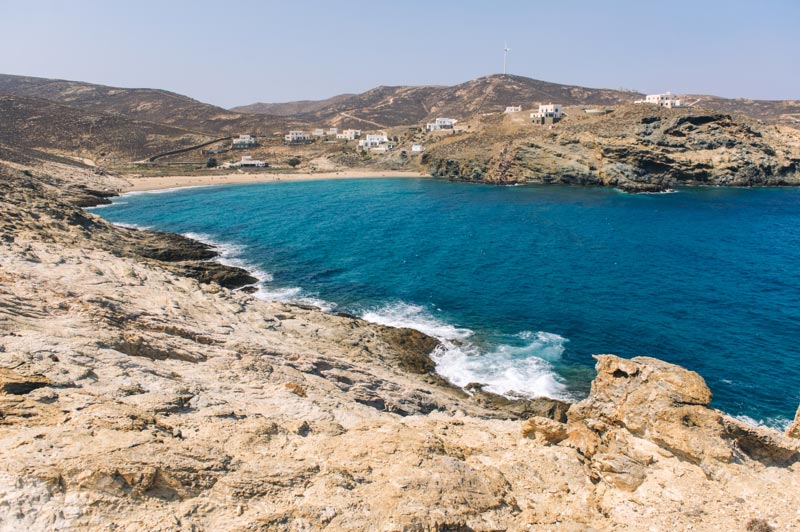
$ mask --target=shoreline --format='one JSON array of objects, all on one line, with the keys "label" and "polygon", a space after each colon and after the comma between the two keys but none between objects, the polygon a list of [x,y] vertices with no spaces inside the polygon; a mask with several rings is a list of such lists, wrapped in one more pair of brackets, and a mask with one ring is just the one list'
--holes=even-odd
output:
[{"label": "shoreline", "polygon": [[274,182],[312,181],[317,180],[392,178],[433,178],[429,173],[410,171],[385,171],[349,170],[347,171],[310,173],[312,172],[288,173],[235,173],[220,175],[161,176],[157,177],[135,177],[125,176],[124,179],[129,182],[129,186],[120,190],[120,194],[191,187],[199,187],[225,185]]}]

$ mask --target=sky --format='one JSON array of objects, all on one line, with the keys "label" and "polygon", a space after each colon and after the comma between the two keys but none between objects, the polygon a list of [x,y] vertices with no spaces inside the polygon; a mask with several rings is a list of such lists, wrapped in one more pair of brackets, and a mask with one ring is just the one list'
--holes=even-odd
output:
[{"label": "sky", "polygon": [[310,0],[275,1],[91,0],[36,1],[0,0],[0,73],[76,80],[122,87],[149,87],[171,90],[224,108],[256,102],[277,102],[324,98],[343,93],[361,92],[380,85],[454,84],[503,71],[503,45],[510,47],[508,73],[549,81],[593,87],[632,89],[648,93],[667,91],[760,99],[800,99],[800,0],[589,1],[569,0],[548,1],[408,0],[362,2]]}]

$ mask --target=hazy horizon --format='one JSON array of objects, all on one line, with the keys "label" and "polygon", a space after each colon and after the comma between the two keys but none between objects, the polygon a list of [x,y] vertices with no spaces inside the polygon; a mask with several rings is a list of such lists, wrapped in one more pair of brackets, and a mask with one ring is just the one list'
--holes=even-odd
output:
[{"label": "hazy horizon", "polygon": [[0,56],[0,73],[74,80],[113,86],[165,89],[226,108],[258,102],[282,102],[325,99],[342,93],[359,93],[381,85],[451,85],[502,72],[504,42],[511,48],[508,73],[551,82],[597,88],[700,94],[757,99],[800,99],[800,70],[795,66],[800,50],[794,31],[800,19],[800,4],[774,0],[743,6],[714,1],[698,4],[680,0],[671,3],[669,10],[624,0],[607,7],[576,0],[557,6],[508,1],[490,5],[484,2],[444,0],[431,5],[419,1],[369,6],[362,12],[319,1],[293,3],[244,1],[224,11],[212,2],[173,2],[165,5],[150,0],[130,5],[109,5],[93,0],[65,3],[49,0],[32,6],[0,0],[0,43],[4,50],[20,51]]}]

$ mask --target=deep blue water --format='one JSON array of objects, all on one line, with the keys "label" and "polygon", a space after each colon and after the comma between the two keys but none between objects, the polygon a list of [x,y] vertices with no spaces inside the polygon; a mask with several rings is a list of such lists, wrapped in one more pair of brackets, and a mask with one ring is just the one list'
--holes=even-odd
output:
[{"label": "deep blue water", "polygon": [[715,407],[777,427],[794,416],[800,395],[800,189],[694,189],[659,195],[629,195],[606,189],[554,187],[496,187],[407,178],[273,183],[205,188],[122,196],[115,205],[95,211],[106,219],[180,233],[191,233],[220,244],[226,260],[256,269],[265,280],[260,297],[311,301],[385,323],[414,326],[445,339],[448,350],[438,356],[440,372],[462,385],[472,381],[488,382],[495,391],[581,397],[593,376],[592,353],[612,353],[627,357],[648,354],[698,371],[712,387]]}]

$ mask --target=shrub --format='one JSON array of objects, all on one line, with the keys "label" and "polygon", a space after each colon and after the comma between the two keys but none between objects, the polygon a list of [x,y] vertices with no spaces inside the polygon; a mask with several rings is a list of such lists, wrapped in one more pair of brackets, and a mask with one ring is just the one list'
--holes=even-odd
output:
[{"label": "shrub", "polygon": [[774,529],[766,520],[757,518],[752,518],[747,524],[746,528],[747,532],[774,532]]},{"label": "shrub", "polygon": [[218,162],[216,158],[212,157],[210,158],[209,158],[206,164],[207,169],[208,168],[214,168],[218,166]]},{"label": "shrub", "polygon": [[293,168],[296,168],[301,162],[300,158],[295,157],[291,157],[287,162],[287,164]]}]

